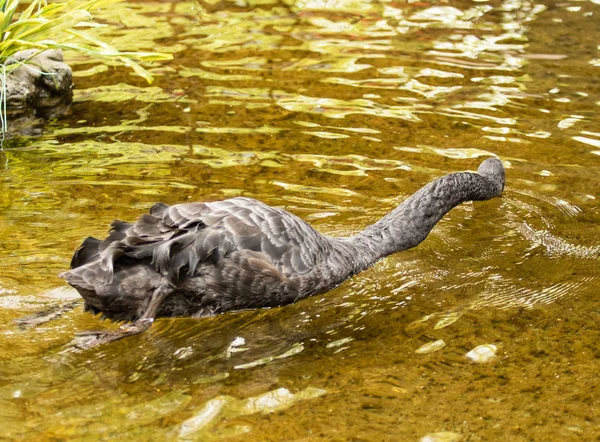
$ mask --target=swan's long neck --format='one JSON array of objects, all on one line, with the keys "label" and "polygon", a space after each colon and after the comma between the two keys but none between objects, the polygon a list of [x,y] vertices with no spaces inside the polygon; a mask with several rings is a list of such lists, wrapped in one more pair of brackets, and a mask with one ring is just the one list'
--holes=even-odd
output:
[{"label": "swan's long neck", "polygon": [[504,186],[504,170],[499,160],[493,159],[495,161],[488,160],[482,164],[477,173],[464,172],[451,174],[438,179],[426,185],[381,219],[357,235],[341,242],[347,242],[341,248],[341,253],[353,253],[352,261],[353,265],[352,274],[355,274],[374,264],[377,260],[390,254],[414,247],[421,243],[440,219],[454,207],[466,201],[490,199],[501,194]]},{"label": "swan's long neck", "polygon": [[438,179],[426,185],[381,219],[355,236],[347,238],[326,238],[323,260],[315,267],[312,276],[301,280],[300,298],[331,290],[348,278],[371,266],[378,260],[390,254],[414,247],[423,241],[438,221],[452,208],[465,201],[490,199],[501,194],[504,187],[505,172],[500,160],[496,158],[489,158],[482,163],[476,173],[464,172],[451,174]]}]

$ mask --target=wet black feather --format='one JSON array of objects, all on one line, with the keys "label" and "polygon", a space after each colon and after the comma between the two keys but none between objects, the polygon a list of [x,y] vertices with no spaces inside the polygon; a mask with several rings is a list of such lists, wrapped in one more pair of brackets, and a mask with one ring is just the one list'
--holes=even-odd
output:
[{"label": "wet black feather", "polygon": [[98,251],[101,241],[97,239],[92,237],[87,237],[83,242],[74,255],[69,266],[73,268],[79,267],[98,258],[99,250]]}]

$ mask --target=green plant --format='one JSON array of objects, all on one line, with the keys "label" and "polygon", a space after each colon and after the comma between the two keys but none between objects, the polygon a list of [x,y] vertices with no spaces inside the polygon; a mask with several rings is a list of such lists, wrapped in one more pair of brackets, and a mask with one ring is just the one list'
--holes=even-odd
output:
[{"label": "green plant", "polygon": [[33,0],[20,14],[16,12],[20,4],[20,0],[0,0],[0,61],[7,73],[19,65],[9,63],[10,56],[19,51],[27,49],[36,49],[40,51],[59,48],[65,50],[73,50],[97,58],[117,59],[134,70],[138,74],[150,83],[153,79],[150,73],[141,66],[137,61],[154,61],[171,59],[172,55],[146,52],[122,52],[85,31],[74,28],[93,27],[101,26],[90,21],[92,17],[90,11],[95,8],[104,7],[123,0],[69,0],[62,2],[49,2],[45,0]]}]

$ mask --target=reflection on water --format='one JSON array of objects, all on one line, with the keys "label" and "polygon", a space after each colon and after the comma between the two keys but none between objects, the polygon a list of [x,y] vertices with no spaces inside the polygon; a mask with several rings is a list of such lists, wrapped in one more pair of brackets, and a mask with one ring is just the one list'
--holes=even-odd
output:
[{"label": "reflection on water", "polygon": [[[122,67],[98,64],[71,54],[67,58],[75,69],[76,90],[71,115],[49,124],[41,138],[11,140],[0,153],[0,420],[7,440],[123,439],[128,440],[482,440],[591,440],[600,432],[598,339],[600,139],[598,88],[600,5],[598,1],[535,2],[522,0],[434,2],[354,1],[256,1],[152,2],[131,0],[100,12],[100,18],[113,26],[96,30],[122,50],[155,50],[174,53],[174,61],[149,67],[156,80],[149,86]],[[172,203],[247,195],[294,212],[328,234],[349,235],[375,221],[426,182],[447,172],[476,168],[482,158],[497,154],[507,167],[507,186],[503,198],[456,207],[418,248],[386,259],[332,292],[281,309],[241,312],[200,320],[185,318],[160,320],[144,334],[82,352],[69,345],[77,332],[118,326],[82,312],[81,301],[55,276],[67,267],[73,251],[86,235],[103,235],[113,218],[133,220],[157,201]]]}]

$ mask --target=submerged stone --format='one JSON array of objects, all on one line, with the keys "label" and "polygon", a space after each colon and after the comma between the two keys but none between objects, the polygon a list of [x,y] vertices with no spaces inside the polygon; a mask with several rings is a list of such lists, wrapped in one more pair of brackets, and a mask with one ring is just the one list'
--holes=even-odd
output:
[{"label": "submerged stone", "polygon": [[458,433],[443,431],[445,432],[441,432],[433,433],[429,434],[420,439],[420,442],[458,442],[463,440],[463,436]]},{"label": "submerged stone", "polygon": [[288,409],[298,402],[317,398],[327,393],[325,390],[312,387],[308,387],[294,394],[285,388],[279,388],[260,395],[241,400],[227,395],[219,396],[210,400],[196,413],[177,427],[177,439],[182,441],[195,440],[205,441],[210,440],[212,435],[225,432],[231,435],[237,435],[249,432],[252,428],[245,426],[236,426],[232,428],[218,428],[218,423],[222,421],[240,416],[246,416],[258,413],[267,414]]},{"label": "submerged stone", "polygon": [[415,353],[420,354],[425,354],[432,353],[436,351],[440,350],[445,347],[446,343],[442,340],[437,340],[425,344],[420,347],[416,350],[415,349]]},{"label": "submerged stone", "polygon": [[486,363],[496,356],[497,348],[494,344],[485,344],[474,348],[466,354],[466,357],[473,362],[478,363]]}]

